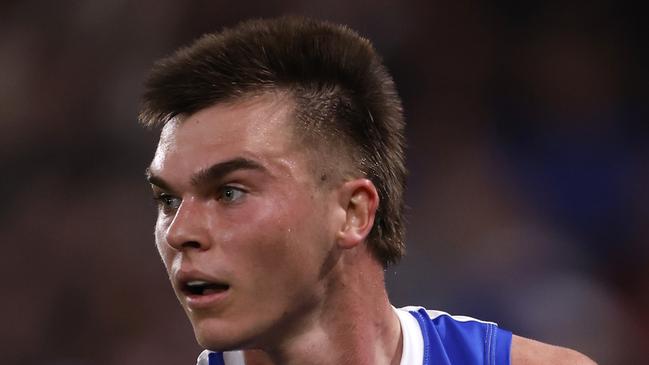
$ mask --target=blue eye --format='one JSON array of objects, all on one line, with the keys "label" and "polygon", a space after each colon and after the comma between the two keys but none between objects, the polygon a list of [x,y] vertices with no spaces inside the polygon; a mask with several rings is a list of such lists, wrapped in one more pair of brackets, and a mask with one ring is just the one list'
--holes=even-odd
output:
[{"label": "blue eye", "polygon": [[227,203],[232,203],[237,201],[241,199],[245,194],[245,192],[241,189],[231,186],[226,186],[222,188],[218,199]]},{"label": "blue eye", "polygon": [[182,199],[164,193],[159,195],[153,198],[157,203],[159,207],[163,212],[168,213],[177,210],[180,206],[182,202]]}]

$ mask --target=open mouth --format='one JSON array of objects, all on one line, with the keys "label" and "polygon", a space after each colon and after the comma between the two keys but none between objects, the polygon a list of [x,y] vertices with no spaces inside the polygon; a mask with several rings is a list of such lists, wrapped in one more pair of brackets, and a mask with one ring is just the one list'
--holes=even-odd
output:
[{"label": "open mouth", "polygon": [[229,285],[220,283],[216,283],[199,280],[187,281],[182,287],[182,291],[187,295],[192,296],[204,296],[212,294],[216,294],[224,292],[229,289]]}]

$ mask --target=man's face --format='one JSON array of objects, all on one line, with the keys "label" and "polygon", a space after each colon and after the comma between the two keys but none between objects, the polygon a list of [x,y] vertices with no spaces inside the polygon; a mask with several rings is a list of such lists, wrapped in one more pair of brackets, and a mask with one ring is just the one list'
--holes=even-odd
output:
[{"label": "man's face", "polygon": [[335,189],[321,187],[314,178],[314,169],[302,146],[293,142],[290,99],[267,95],[228,104],[220,104],[202,110],[182,120],[172,120],[163,129],[158,147],[149,171],[154,194],[160,205],[155,230],[156,244],[170,277],[174,289],[193,326],[198,341],[206,348],[219,350],[268,344],[285,333],[298,331],[309,323],[325,295],[327,274],[336,254],[336,223],[344,219],[344,212],[338,204]]}]

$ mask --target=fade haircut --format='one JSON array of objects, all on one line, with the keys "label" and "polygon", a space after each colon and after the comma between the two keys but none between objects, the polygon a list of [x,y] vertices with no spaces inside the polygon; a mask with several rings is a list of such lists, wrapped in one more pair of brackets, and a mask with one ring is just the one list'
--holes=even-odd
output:
[{"label": "fade haircut", "polygon": [[370,42],[345,26],[299,17],[284,17],[275,19],[246,21],[217,33],[205,35],[188,47],[179,49],[175,54],[156,62],[146,82],[139,115],[140,122],[146,126],[161,126],[176,116],[189,115],[220,102],[232,102],[244,97],[272,92],[287,92],[295,102],[295,132],[316,141],[314,148],[333,147],[334,155],[344,159],[333,164],[350,166],[353,175],[368,178],[377,188],[380,200],[373,227],[368,237],[368,244],[375,257],[385,266],[396,263],[404,253],[403,195],[406,173],[404,162],[404,124],[401,103],[393,81]]}]

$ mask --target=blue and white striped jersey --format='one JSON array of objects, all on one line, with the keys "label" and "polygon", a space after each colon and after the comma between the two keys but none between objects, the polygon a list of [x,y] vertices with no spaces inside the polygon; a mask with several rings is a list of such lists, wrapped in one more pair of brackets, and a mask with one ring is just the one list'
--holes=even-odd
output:
[{"label": "blue and white striped jersey", "polygon": [[[439,311],[427,310],[421,307],[406,307],[395,309],[400,321],[403,335],[403,350],[400,365],[510,365],[511,332],[502,329],[492,322],[487,322],[463,316],[452,316],[447,313]],[[205,351],[199,356],[197,365],[245,365],[242,352],[238,351],[221,353]]]}]

